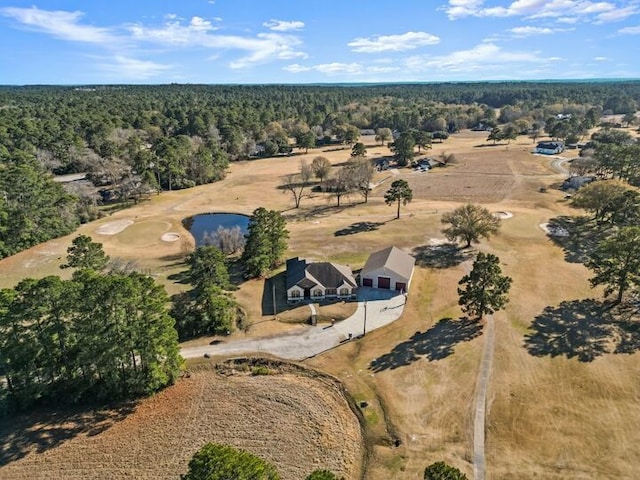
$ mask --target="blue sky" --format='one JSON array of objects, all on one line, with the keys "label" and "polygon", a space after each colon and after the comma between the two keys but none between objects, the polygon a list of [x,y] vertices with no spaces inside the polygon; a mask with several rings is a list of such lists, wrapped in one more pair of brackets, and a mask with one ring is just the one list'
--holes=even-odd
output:
[{"label": "blue sky", "polygon": [[640,0],[267,0],[28,0],[0,0],[0,84],[192,83],[278,83],[448,81],[614,78],[640,78]]}]

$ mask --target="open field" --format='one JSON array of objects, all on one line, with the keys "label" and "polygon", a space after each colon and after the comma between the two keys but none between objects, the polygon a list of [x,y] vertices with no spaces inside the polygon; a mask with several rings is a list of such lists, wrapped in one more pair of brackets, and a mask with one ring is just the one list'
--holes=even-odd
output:
[{"label": "open field", "polygon": [[[445,151],[457,155],[455,165],[421,174],[409,169],[380,172],[368,204],[356,196],[344,200],[339,209],[322,194],[310,193],[295,210],[290,196],[277,188],[286,174],[297,171],[300,160],[324,155],[337,165],[347,160],[350,150],[310,151],[308,155],[233,163],[226,180],[216,184],[163,194],[143,204],[89,224],[78,230],[103,243],[108,255],[136,261],[174,292],[183,288],[167,278],[184,267],[181,258],[194,247],[180,220],[191,214],[216,211],[247,213],[260,206],[281,210],[287,218],[290,235],[288,255],[346,263],[358,270],[370,252],[391,244],[415,253],[419,262],[403,317],[393,324],[309,361],[311,365],[338,376],[357,400],[369,403],[363,412],[367,427],[365,434],[372,453],[366,467],[366,479],[418,479],[427,464],[442,459],[472,474],[472,409],[476,375],[484,342],[482,325],[460,319],[456,287],[464,272],[464,256],[442,247],[440,216],[466,201],[482,203],[493,212],[510,212],[513,216],[503,221],[500,233],[477,248],[498,255],[514,282],[507,310],[496,314],[496,348],[488,395],[487,442],[487,479],[569,479],[636,478],[640,467],[640,411],[637,406],[640,390],[634,374],[640,366],[637,328],[614,324],[598,306],[583,299],[601,298],[601,291],[589,289],[589,271],[581,264],[568,261],[568,257],[539,226],[556,217],[576,214],[557,189],[539,190],[559,184],[563,177],[552,170],[550,157],[531,155],[531,140],[520,138],[509,145],[485,146],[486,132],[461,132],[427,153],[431,157]],[[73,234],[0,261],[1,286],[13,285],[23,277],[56,274]],[[230,339],[296,329],[296,325],[276,321],[262,307],[263,281],[245,281],[235,294],[255,324],[248,332],[235,332]],[[395,178],[406,178],[414,191],[414,201],[401,209],[401,219],[395,220],[395,207],[384,204],[383,195]],[[106,223],[133,220],[122,232],[104,236],[96,231]],[[389,155],[388,149],[367,140],[369,157]],[[171,243],[160,239],[165,232],[178,232],[180,239]],[[80,452],[87,447],[78,439],[65,443]],[[275,437],[270,447],[265,443],[260,452],[278,453]],[[87,441],[97,441],[125,421]],[[566,152],[567,157],[578,155],[576,150]]]},{"label": "open field", "polygon": [[[45,425],[35,416],[19,419],[10,426],[0,423],[0,466],[0,478],[9,480],[36,479],[142,479],[177,478],[186,471],[189,459],[205,442],[214,441],[246,449],[274,463],[284,480],[300,480],[315,469],[327,468],[348,478],[357,478],[361,467],[363,451],[361,429],[358,419],[342,394],[338,383],[326,376],[287,365],[268,367],[271,375],[252,375],[252,368],[226,367],[216,370],[204,365],[176,385],[136,405],[123,406],[120,412],[108,411],[62,415]],[[31,440],[30,444],[22,443],[25,436]]]}]

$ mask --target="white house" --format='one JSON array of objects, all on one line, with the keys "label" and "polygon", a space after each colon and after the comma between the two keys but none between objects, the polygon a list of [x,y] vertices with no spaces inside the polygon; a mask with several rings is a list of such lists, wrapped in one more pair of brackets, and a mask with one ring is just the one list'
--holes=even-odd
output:
[{"label": "white house", "polygon": [[371,254],[360,273],[360,284],[365,287],[369,287],[407,292],[410,286],[415,264],[415,258],[407,253],[394,246],[392,246]]},{"label": "white house", "polygon": [[545,142],[539,142],[535,149],[535,153],[546,154],[551,155],[560,153],[564,151],[564,143],[560,141],[549,141]]},{"label": "white house", "polygon": [[308,263],[303,259],[297,257],[286,260],[286,278],[287,298],[288,302],[295,302],[307,300],[346,299],[356,297],[357,284],[350,267],[343,265],[328,262]]}]

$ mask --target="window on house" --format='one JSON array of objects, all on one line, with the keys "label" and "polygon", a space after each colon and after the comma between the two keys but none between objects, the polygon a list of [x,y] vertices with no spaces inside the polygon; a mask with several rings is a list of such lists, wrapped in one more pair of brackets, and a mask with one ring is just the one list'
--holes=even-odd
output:
[{"label": "window on house", "polygon": [[350,293],[349,289],[345,287],[344,287],[340,289],[340,295],[343,296],[348,296]]},{"label": "window on house", "polygon": [[337,294],[337,290],[335,289],[326,289],[325,294],[327,296],[335,296]]},{"label": "window on house", "polygon": [[290,292],[290,297],[293,298],[299,298],[301,296],[301,292],[298,290],[294,290]]},{"label": "window on house", "polygon": [[323,294],[322,290],[318,289],[314,289],[312,293],[312,296],[316,297],[320,297],[324,295]]}]

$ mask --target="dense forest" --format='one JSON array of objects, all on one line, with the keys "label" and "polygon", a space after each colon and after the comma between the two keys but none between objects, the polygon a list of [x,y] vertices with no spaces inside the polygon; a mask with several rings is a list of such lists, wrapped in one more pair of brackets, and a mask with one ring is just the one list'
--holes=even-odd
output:
[{"label": "dense forest", "polygon": [[[0,87],[0,258],[74,230],[78,224],[99,217],[103,204],[136,202],[155,191],[186,188],[223,179],[229,161],[290,153],[294,145],[305,149],[332,142],[354,143],[361,129],[430,132],[434,138],[479,125],[496,129],[499,124],[509,124],[508,134],[544,131],[555,137],[574,139],[589,126],[582,119],[597,119],[603,113],[629,114],[636,111],[640,102],[640,81],[616,82],[566,82],[444,83],[437,84],[208,86],[202,85],[54,87],[44,86]],[[50,174],[86,173],[88,181],[60,185],[54,183]],[[557,122],[564,115],[571,116],[571,122]]]}]

